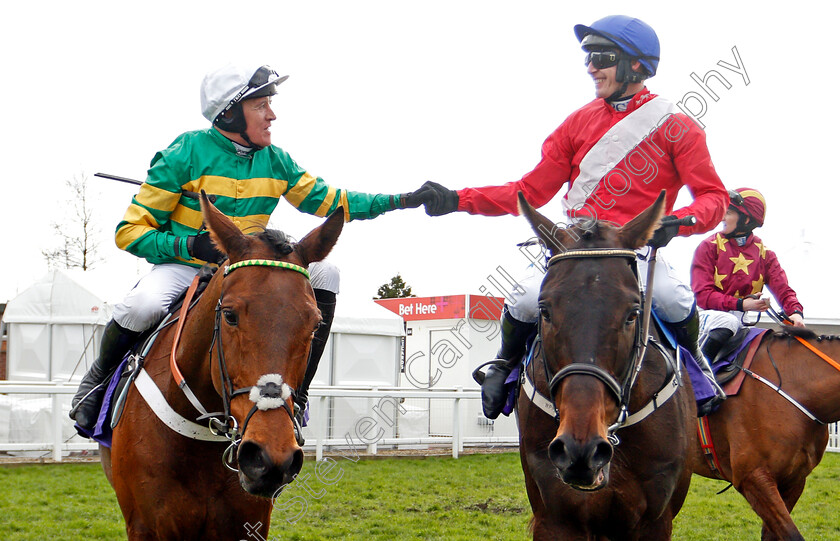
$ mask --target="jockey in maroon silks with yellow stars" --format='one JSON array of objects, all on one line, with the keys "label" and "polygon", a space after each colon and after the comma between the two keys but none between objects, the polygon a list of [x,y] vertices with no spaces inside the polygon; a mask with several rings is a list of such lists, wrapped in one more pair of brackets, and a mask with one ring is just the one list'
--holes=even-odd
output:
[{"label": "jockey in maroon silks with yellow stars", "polygon": [[702,241],[696,249],[691,269],[691,282],[701,313],[701,341],[703,352],[710,361],[714,360],[724,343],[746,324],[755,324],[747,313],[764,311],[770,307],[769,298],[760,298],[765,284],[795,326],[804,326],[803,309],[776,256],[752,230],[764,224],[767,202],[758,190],[751,188],[740,188],[730,192],[730,204],[723,221],[724,229]]}]

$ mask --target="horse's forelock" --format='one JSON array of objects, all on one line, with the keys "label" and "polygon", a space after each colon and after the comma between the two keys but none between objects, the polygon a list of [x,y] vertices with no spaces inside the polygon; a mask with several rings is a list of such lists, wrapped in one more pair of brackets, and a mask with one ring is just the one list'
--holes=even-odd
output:
[{"label": "horse's forelock", "polygon": [[611,223],[603,221],[596,221],[574,226],[573,233],[580,239],[574,248],[580,249],[583,248],[608,247],[617,245],[617,233],[618,229]]},{"label": "horse's forelock", "polygon": [[258,235],[258,238],[274,250],[275,253],[279,256],[284,256],[293,252],[295,243],[290,236],[279,230],[266,229]]}]

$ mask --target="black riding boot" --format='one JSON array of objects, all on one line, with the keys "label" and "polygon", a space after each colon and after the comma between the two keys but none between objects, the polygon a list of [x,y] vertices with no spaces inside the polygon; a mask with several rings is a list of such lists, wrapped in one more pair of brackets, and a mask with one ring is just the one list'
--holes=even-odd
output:
[{"label": "black riding boot", "polygon": [[510,315],[506,307],[501,320],[501,344],[496,361],[490,365],[482,381],[474,375],[481,385],[482,393],[482,406],[485,417],[495,419],[500,415],[507,401],[507,394],[505,390],[505,381],[512,371],[521,360],[524,354],[528,337],[533,333],[536,327],[536,323],[527,323],[519,321]]},{"label": "black riding boot", "polygon": [[334,317],[336,304],[336,294],[330,291],[322,289],[314,289],[316,299],[318,307],[321,312],[322,321],[313,338],[304,379],[296,392],[295,401],[295,413],[299,424],[303,425],[303,417],[308,398],[308,389],[316,373],[328,339]]},{"label": "black riding boot", "polygon": [[701,346],[702,351],[708,360],[713,363],[724,344],[728,342],[730,338],[734,335],[733,331],[725,328],[715,328],[708,332]]},{"label": "black riding boot", "polygon": [[102,336],[99,355],[81,381],[77,392],[72,401],[72,408],[70,412],[70,418],[75,420],[78,425],[89,431],[94,429],[105,390],[104,383],[108,377],[117,367],[141,333],[124,329],[112,319],[106,326]]},{"label": "black riding boot", "polygon": [[675,332],[675,337],[678,343],[692,354],[701,370],[706,377],[713,388],[715,395],[698,407],[698,416],[703,416],[708,414],[715,410],[726,398],[726,394],[717,383],[713,372],[709,363],[699,345],[699,316],[695,307],[689,317],[682,322],[671,325]]}]

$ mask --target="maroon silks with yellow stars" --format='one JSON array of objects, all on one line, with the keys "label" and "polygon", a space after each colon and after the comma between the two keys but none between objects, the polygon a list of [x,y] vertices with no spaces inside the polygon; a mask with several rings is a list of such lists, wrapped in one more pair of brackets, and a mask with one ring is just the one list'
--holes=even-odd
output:
[{"label": "maroon silks with yellow stars", "polygon": [[691,271],[691,282],[700,308],[727,311],[737,309],[737,301],[751,295],[760,295],[766,284],[787,313],[803,310],[794,293],[790,287],[786,275],[773,251],[768,249],[758,236],[751,235],[742,247],[735,240],[726,238],[719,232],[700,243],[696,251]]}]

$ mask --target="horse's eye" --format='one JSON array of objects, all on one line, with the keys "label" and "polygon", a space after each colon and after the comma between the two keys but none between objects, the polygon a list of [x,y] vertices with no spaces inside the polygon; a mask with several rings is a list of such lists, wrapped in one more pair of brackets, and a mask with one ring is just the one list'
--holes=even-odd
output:
[{"label": "horse's eye", "polygon": [[550,313],[547,307],[543,305],[539,305],[539,311],[541,316],[544,320],[546,322],[550,322],[551,318]]},{"label": "horse's eye", "polygon": [[231,326],[236,326],[238,323],[238,317],[235,311],[231,309],[223,309],[223,315],[226,323]]},{"label": "horse's eye", "polygon": [[635,308],[629,313],[626,322],[627,326],[628,325],[634,324],[641,312],[640,308]]}]

